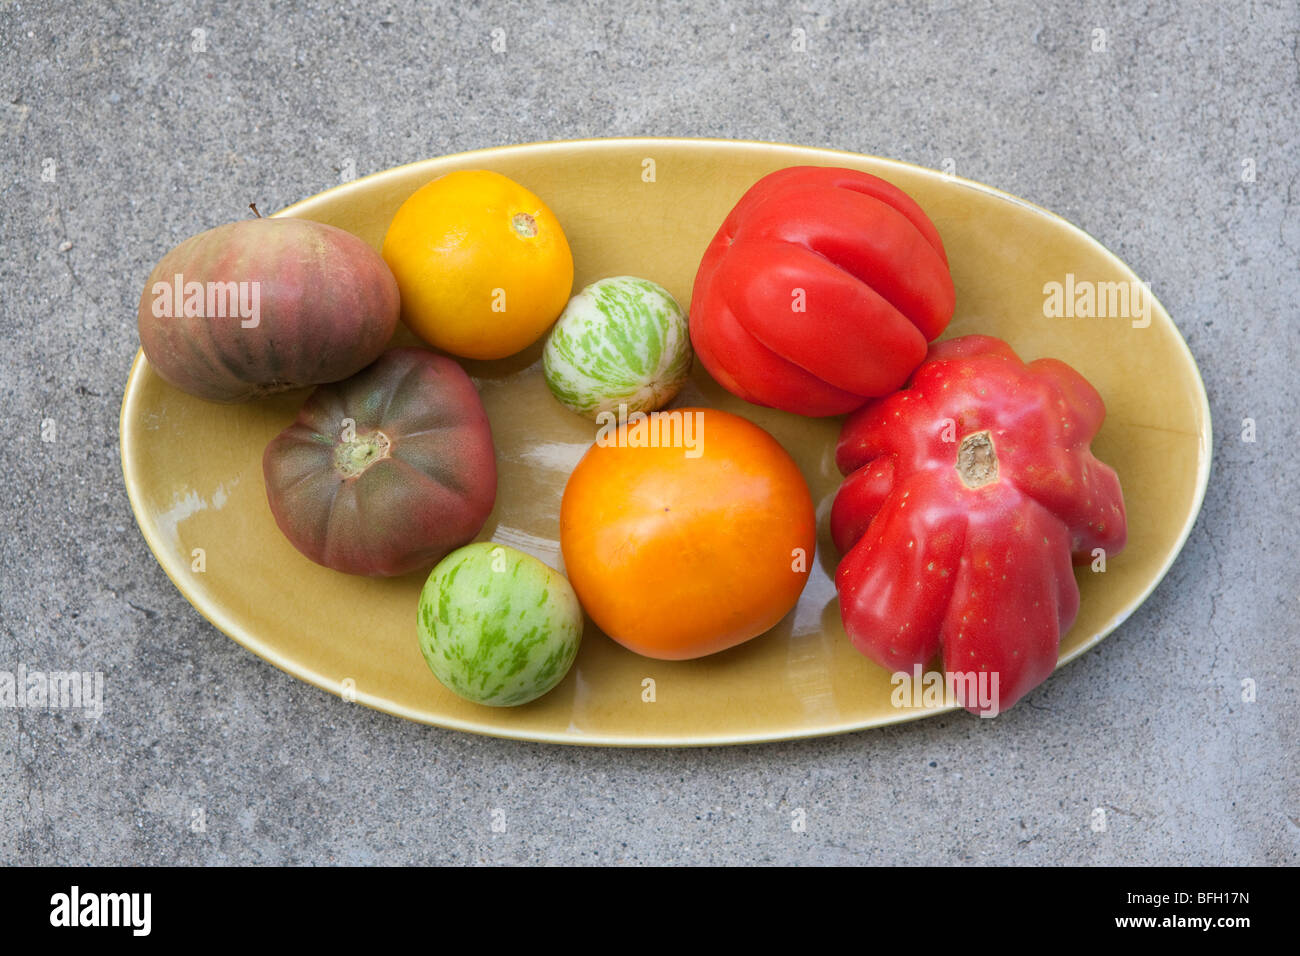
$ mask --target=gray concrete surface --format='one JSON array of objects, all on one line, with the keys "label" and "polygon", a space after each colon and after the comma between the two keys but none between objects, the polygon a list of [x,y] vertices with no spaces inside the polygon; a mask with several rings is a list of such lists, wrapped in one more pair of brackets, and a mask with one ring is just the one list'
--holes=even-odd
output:
[{"label": "gray concrete surface", "polygon": [[[1157,863],[1295,863],[1300,855],[1300,790],[1297,786],[1297,367],[1300,231],[1297,6],[1285,0],[1234,5],[1072,2],[567,4],[287,4],[3,3],[0,7],[2,383],[7,455],[0,490],[0,667],[102,669],[109,684],[103,717],[0,708],[0,863]],[[137,531],[120,478],[116,418],[136,341],[133,314],[142,281],[160,254],[188,233],[237,216],[252,196],[272,210],[337,183],[350,160],[361,174],[429,156],[506,142],[633,134],[737,137],[832,146],[938,166],[1015,192],[1080,224],[1149,279],[1200,361],[1216,419],[1216,460],[1204,511],[1177,565],[1146,605],[1120,630],[995,722],[953,715],[886,730],[796,743],[676,752],[592,750],[515,743],[427,728],[346,704],[267,665],[210,627],[169,583]],[[507,52],[492,53],[492,30],[505,30]],[[1239,439],[1246,417],[1256,420],[1257,441]],[[1256,681],[1257,700],[1241,701],[1242,679]],[[57,442],[39,440],[44,420],[56,422]],[[506,831],[493,832],[491,809],[505,810]],[[791,829],[795,809],[806,809],[806,831]]]}]

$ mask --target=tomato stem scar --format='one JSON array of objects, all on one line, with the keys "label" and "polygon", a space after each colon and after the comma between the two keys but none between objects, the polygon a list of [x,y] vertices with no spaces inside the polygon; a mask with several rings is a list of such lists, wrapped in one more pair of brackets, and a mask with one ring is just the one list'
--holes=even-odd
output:
[{"label": "tomato stem scar", "polygon": [[996,451],[989,431],[985,430],[967,435],[959,445],[955,466],[964,485],[969,488],[975,489],[996,481],[998,477],[998,461]]},{"label": "tomato stem scar", "polygon": [[392,443],[388,436],[381,431],[375,431],[366,435],[358,435],[354,440],[341,442],[335,449],[334,462],[335,468],[344,479],[355,478],[362,474],[374,463],[389,457]]},{"label": "tomato stem scar", "polygon": [[536,236],[538,232],[537,226],[534,217],[526,213],[517,213],[512,220],[512,225],[515,232],[520,236],[526,238],[530,238]]}]

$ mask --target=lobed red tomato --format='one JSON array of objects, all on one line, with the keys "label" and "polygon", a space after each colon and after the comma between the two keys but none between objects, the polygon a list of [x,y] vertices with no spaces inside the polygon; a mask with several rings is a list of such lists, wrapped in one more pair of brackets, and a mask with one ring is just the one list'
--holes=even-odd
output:
[{"label": "lobed red tomato", "polygon": [[863,408],[846,420],[837,448],[837,465],[847,477],[833,501],[830,530],[844,557],[836,574],[844,625],[855,647],[887,669],[909,671],[941,652],[946,673],[997,675],[997,700],[979,702],[962,696],[970,684],[954,685],[967,710],[995,713],[1009,706],[1052,673],[1058,658],[1059,639],[1075,619],[1080,598],[1071,563],[1090,561],[1095,547],[1115,555],[1126,542],[1126,516],[1117,473],[1094,457],[1089,447],[1106,414],[1101,397],[1083,377],[1061,361],[1043,358],[1025,365],[1005,342],[987,336],[966,336],[933,345],[906,389]]},{"label": "lobed red tomato", "polygon": [[704,254],[696,277],[689,319],[692,344],[709,373],[729,391],[750,402],[810,416],[840,415],[899,388],[926,356],[927,342],[941,334],[953,315],[955,296],[944,247],[935,227],[915,201],[889,182],[859,171],[828,167],[792,167],[769,174],[751,187],[728,216]]}]

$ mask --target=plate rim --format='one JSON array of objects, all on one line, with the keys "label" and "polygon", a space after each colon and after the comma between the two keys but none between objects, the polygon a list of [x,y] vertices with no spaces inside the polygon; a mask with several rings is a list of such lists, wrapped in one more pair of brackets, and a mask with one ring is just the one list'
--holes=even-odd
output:
[{"label": "plate rim", "polygon": [[[641,144],[705,149],[738,146],[757,151],[774,148],[873,162],[947,180],[1030,210],[1073,232],[1118,268],[1136,275],[1135,270],[1085,230],[1048,209],[987,184],[901,160],[834,148],[768,141],[706,137],[661,137],[635,136],[539,141],[493,146],[421,159],[367,174],[295,202],[272,214],[270,218],[299,216],[337,194],[359,188],[367,181],[416,167],[450,160],[497,156],[558,146],[615,149]],[[901,709],[894,715],[775,734],[767,731],[739,734],[691,736],[659,736],[526,731],[458,718],[435,719],[385,698],[357,690],[354,703],[416,723],[497,738],[548,744],[629,748],[680,748],[726,746],[804,740],[911,722],[958,711],[956,706]],[[119,454],[125,486],[135,522],[154,557],[178,591],[205,620],[242,647],[286,673],[334,696],[341,696],[339,683],[280,653],[229,617],[222,605],[213,606],[187,588],[178,569],[170,566],[157,528],[146,521],[139,478],[127,453],[138,417],[131,415],[140,399],[146,358],[139,347],[129,371],[119,412]],[[1208,395],[1198,363],[1176,322],[1147,286],[1153,317],[1169,325],[1198,386],[1197,403],[1203,421],[1193,503],[1167,557],[1146,588],[1088,640],[1058,659],[1053,674],[1107,638],[1147,601],[1179,558],[1201,513],[1212,468],[1213,452],[1213,425]]]}]

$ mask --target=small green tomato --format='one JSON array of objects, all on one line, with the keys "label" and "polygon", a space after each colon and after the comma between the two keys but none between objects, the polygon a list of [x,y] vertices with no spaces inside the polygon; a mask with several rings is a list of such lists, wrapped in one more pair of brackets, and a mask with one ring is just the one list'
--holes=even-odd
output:
[{"label": "small green tomato", "polygon": [[544,374],[548,387],[559,401],[574,412],[596,419],[602,412],[614,412],[623,404],[629,412],[648,412],[663,407],[677,395],[689,375],[693,356],[687,317],[670,293],[654,282],[630,276],[618,276],[595,281],[571,299],[549,335],[543,355]]},{"label": "small green tomato", "polygon": [[432,571],[419,597],[418,628],[421,649],[430,669],[443,685],[465,699],[491,706],[511,706],[527,703],[545,694],[563,679],[577,655],[583,628],[583,613],[572,587],[563,575],[524,552],[488,541],[464,546],[446,556]]}]

